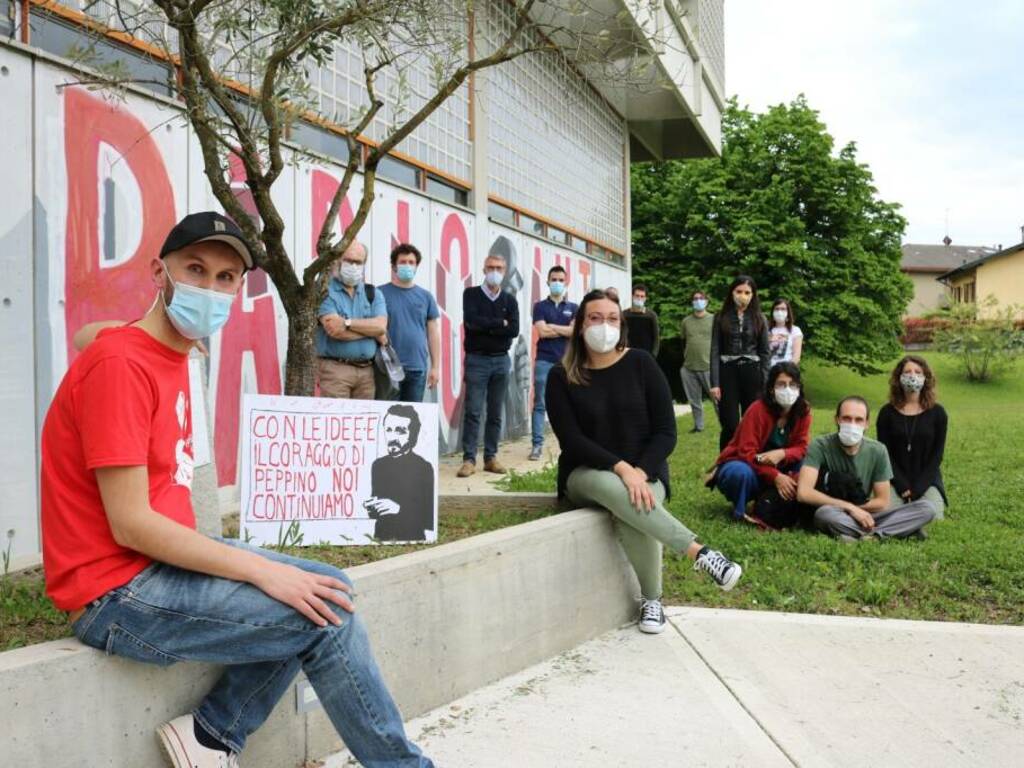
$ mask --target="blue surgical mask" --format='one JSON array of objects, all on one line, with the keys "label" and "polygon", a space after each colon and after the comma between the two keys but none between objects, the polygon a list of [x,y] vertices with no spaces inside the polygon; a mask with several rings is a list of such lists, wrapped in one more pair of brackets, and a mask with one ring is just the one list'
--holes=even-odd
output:
[{"label": "blue surgical mask", "polygon": [[492,287],[497,287],[501,285],[503,278],[503,273],[499,270],[490,270],[485,273],[485,282]]},{"label": "blue surgical mask", "polygon": [[559,296],[563,294],[565,290],[565,286],[564,282],[560,281],[552,281],[549,285],[549,290],[552,296]]},{"label": "blue surgical mask", "polygon": [[703,311],[706,309],[708,302],[706,299],[695,299],[692,303],[693,309],[698,312]]},{"label": "blue surgical mask", "polygon": [[399,280],[404,282],[408,282],[414,279],[416,271],[416,266],[409,264],[401,264],[396,267],[396,273]]},{"label": "blue surgical mask", "polygon": [[182,336],[192,341],[208,337],[220,330],[229,319],[231,307],[236,295],[200,288],[182,283],[176,283],[171,277],[165,263],[164,270],[168,280],[174,289],[171,302],[168,304],[164,293],[164,305],[169,321]]}]

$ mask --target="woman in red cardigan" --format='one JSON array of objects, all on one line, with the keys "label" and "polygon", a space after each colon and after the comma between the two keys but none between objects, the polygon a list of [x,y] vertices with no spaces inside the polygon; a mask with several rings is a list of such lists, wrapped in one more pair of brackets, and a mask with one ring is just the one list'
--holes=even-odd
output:
[{"label": "woman in red cardigan", "polygon": [[789,501],[795,498],[797,474],[807,450],[811,417],[810,407],[804,397],[799,367],[791,362],[779,362],[770,369],[764,393],[745,413],[734,435],[718,457],[710,487],[717,487],[733,505],[733,518],[742,519],[746,513],[746,505],[773,484],[782,499]]}]

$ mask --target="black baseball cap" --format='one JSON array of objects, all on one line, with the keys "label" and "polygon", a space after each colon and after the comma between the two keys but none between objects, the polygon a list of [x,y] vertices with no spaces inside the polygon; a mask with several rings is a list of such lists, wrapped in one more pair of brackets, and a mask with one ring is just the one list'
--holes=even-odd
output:
[{"label": "black baseball cap", "polygon": [[254,260],[240,228],[228,217],[213,211],[206,211],[188,215],[172,228],[165,241],[160,252],[160,258],[164,258],[167,254],[198,242],[215,241],[224,242],[233,248],[242,259],[246,270],[254,268]]}]

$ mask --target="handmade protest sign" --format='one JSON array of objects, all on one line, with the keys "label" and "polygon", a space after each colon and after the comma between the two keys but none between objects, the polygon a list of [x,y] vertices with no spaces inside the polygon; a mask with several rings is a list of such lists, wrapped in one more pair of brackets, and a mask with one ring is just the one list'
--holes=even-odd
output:
[{"label": "handmade protest sign", "polygon": [[243,401],[240,492],[241,501],[240,536],[259,545],[298,544],[356,544],[436,541],[437,529],[438,412],[436,404],[293,397],[248,394]]}]

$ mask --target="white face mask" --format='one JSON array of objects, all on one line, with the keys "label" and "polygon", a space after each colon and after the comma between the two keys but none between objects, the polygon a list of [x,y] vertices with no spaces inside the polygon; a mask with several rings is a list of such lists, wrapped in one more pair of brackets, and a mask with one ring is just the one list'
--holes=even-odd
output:
[{"label": "white face mask", "polygon": [[899,379],[900,384],[904,391],[913,393],[922,391],[925,381],[925,376],[920,374],[902,374]]},{"label": "white face mask", "polygon": [[362,279],[364,266],[361,264],[356,264],[342,263],[338,275],[342,283],[347,286],[354,286]]},{"label": "white face mask", "polygon": [[799,399],[800,393],[799,387],[794,387],[782,386],[774,388],[774,396],[777,403],[784,408],[789,408]]},{"label": "white face mask", "polygon": [[786,321],[789,313],[785,310],[774,310],[772,314],[774,319],[776,323],[780,324],[784,324]]},{"label": "white face mask", "polygon": [[591,350],[597,353],[605,353],[614,349],[618,342],[620,337],[620,332],[618,328],[607,323],[592,325],[586,328],[584,332],[584,341]]},{"label": "white face mask", "polygon": [[847,447],[852,447],[857,445],[862,441],[864,432],[864,426],[850,423],[841,423],[839,426],[839,439],[842,444]]}]

